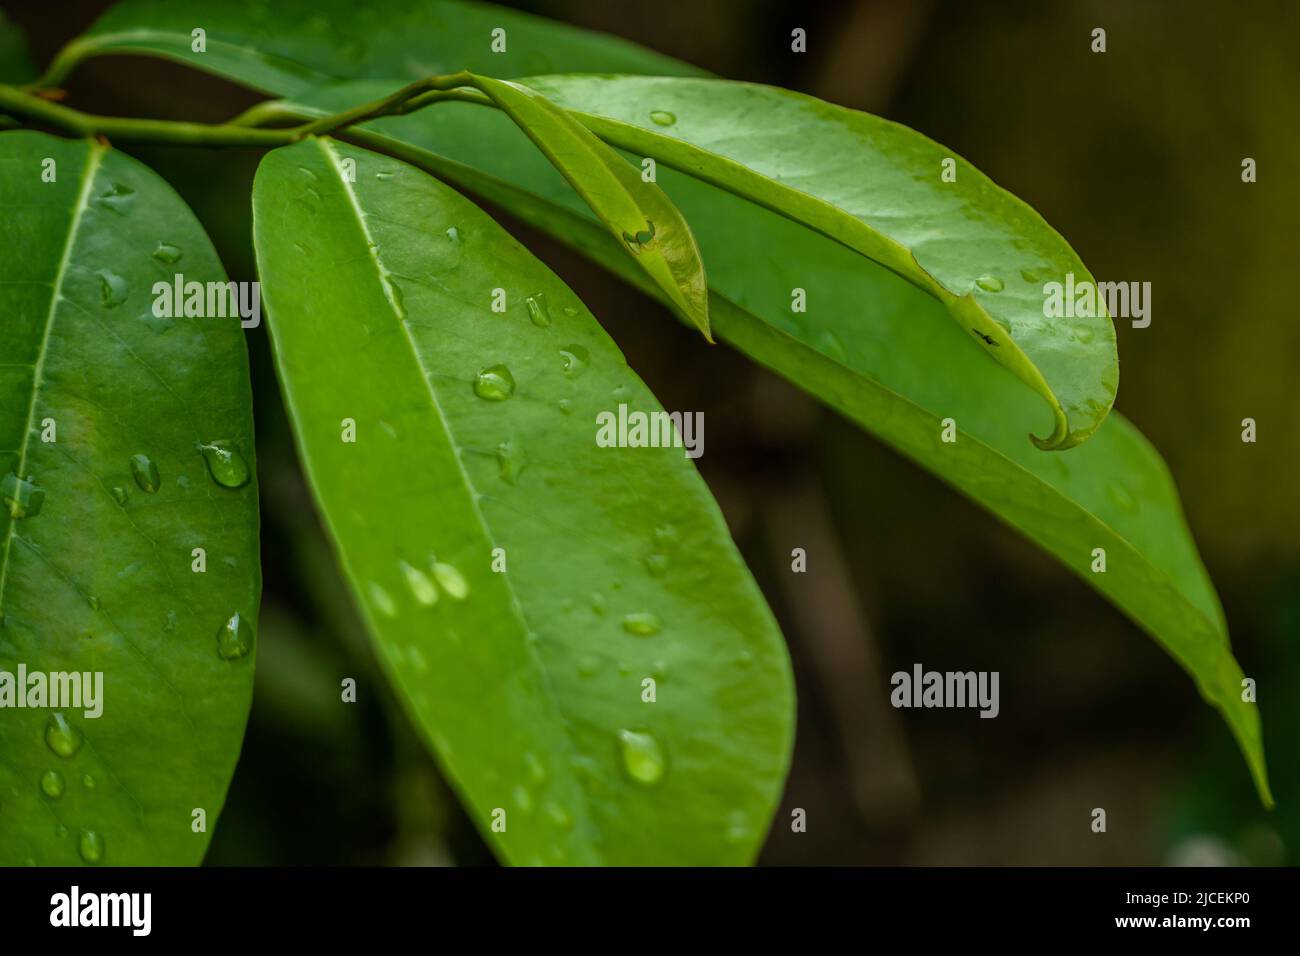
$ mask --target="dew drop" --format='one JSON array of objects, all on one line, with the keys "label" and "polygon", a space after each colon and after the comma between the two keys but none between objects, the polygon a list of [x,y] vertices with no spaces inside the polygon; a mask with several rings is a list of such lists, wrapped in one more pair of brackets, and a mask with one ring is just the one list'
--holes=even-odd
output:
[{"label": "dew drop", "polygon": [[240,613],[236,612],[222,624],[216,635],[218,657],[227,660],[236,660],[244,657],[251,651],[254,640],[253,628]]},{"label": "dew drop", "polygon": [[597,592],[593,592],[590,596],[590,605],[593,612],[600,617],[605,615],[607,607],[607,602],[603,595]]},{"label": "dew drop", "polygon": [[1138,504],[1137,500],[1127,487],[1117,481],[1111,481],[1107,486],[1107,495],[1112,502],[1125,513],[1132,514],[1138,512]]},{"label": "dew drop", "polygon": [[589,362],[589,353],[587,349],[579,345],[569,345],[559,351],[563,361],[564,374],[570,378],[577,378],[587,369]]},{"label": "dew drop", "polygon": [[527,462],[525,454],[517,441],[513,439],[509,439],[498,444],[496,454],[500,478],[512,485],[516,484],[520,475],[526,466]]},{"label": "dew drop", "polygon": [[1003,281],[999,278],[990,274],[985,274],[978,276],[975,280],[975,285],[982,290],[994,293],[1002,291],[1004,287]]},{"label": "dew drop", "polygon": [[513,788],[512,795],[512,800],[516,807],[523,813],[530,813],[532,809],[532,801],[531,796],[526,788],[521,785],[517,785]]},{"label": "dew drop", "polygon": [[46,771],[41,777],[40,786],[43,793],[53,799],[59,799],[65,791],[65,781],[63,776],[59,771],[51,769]]},{"label": "dew drop", "polygon": [[87,605],[93,610],[98,610],[101,605],[99,598],[93,595],[87,596]]},{"label": "dew drop", "polygon": [[58,838],[63,839],[67,838],[69,831],[67,827],[62,824],[58,824],[55,829],[55,834]]},{"label": "dew drop", "polygon": [[524,761],[530,777],[535,784],[540,784],[545,782],[547,775],[545,767],[537,756],[531,752],[524,755]]},{"label": "dew drop", "polygon": [[638,636],[650,636],[658,633],[661,628],[661,623],[658,617],[650,612],[636,612],[625,615],[622,619],[622,627],[625,632]]},{"label": "dew drop", "polygon": [[450,242],[454,244],[459,243],[461,239],[459,231],[454,225],[445,230],[445,235]]},{"label": "dew drop", "polygon": [[432,565],[434,576],[439,586],[454,600],[464,600],[470,591],[468,583],[460,571],[451,564],[435,561]]},{"label": "dew drop", "polygon": [[573,822],[571,816],[563,807],[556,803],[552,802],[548,802],[543,808],[543,812],[548,819],[554,824],[563,829],[567,829],[571,827]]},{"label": "dew drop", "polygon": [[112,489],[112,495],[119,505],[125,505],[128,499],[128,495],[125,489],[119,486],[114,486]]},{"label": "dew drop", "polygon": [[421,605],[427,607],[433,606],[437,601],[438,596],[436,587],[424,572],[408,564],[404,561],[399,561],[399,568],[415,600]]},{"label": "dew drop", "polygon": [[671,126],[675,124],[676,118],[674,114],[670,112],[661,110],[654,110],[649,114],[650,118],[656,125],[665,126]]},{"label": "dew drop", "polygon": [[143,454],[137,454],[130,457],[130,468],[136,484],[144,491],[148,493],[155,493],[160,487],[160,475],[156,464],[147,456]]},{"label": "dew drop", "polygon": [[585,655],[578,660],[577,664],[577,668],[579,676],[586,678],[594,675],[600,669],[601,659],[593,655]]},{"label": "dew drop", "polygon": [[397,617],[397,608],[393,599],[383,587],[377,583],[371,582],[368,587],[369,594],[372,602],[380,613],[388,617]]},{"label": "dew drop", "polygon": [[47,721],[45,732],[45,741],[52,752],[63,758],[70,758],[78,752],[83,742],[82,734],[68,722],[64,715],[56,712],[50,715]]},{"label": "dew drop", "polygon": [[104,851],[104,839],[94,830],[82,830],[79,838],[78,851],[83,861],[89,864],[97,864],[103,859]]},{"label": "dew drop", "polygon": [[1094,329],[1089,325],[1085,323],[1076,323],[1070,327],[1076,340],[1083,344],[1087,344],[1093,341],[1095,334]]},{"label": "dew drop", "polygon": [[100,270],[95,273],[100,280],[101,302],[105,308],[115,308],[119,306],[128,298],[128,288],[126,280],[121,276],[109,270]]},{"label": "dew drop", "polygon": [[162,263],[167,265],[171,265],[179,262],[183,255],[182,250],[177,246],[159,241],[155,249],[151,254],[153,258]]},{"label": "dew drop", "polygon": [[550,326],[552,321],[543,293],[538,293],[527,297],[525,301],[532,325],[541,328]]},{"label": "dew drop", "polygon": [[505,365],[496,365],[484,369],[478,373],[474,385],[474,391],[477,396],[489,401],[503,401],[511,397],[515,390],[516,384],[512,374]]},{"label": "dew drop", "polygon": [[223,487],[234,489],[247,484],[251,476],[249,466],[239,451],[237,446],[225,439],[198,445],[198,450],[202,453],[210,475],[215,482]]},{"label": "dew drop", "polygon": [[84,774],[82,780],[83,786],[87,789],[95,789],[96,785],[95,778],[89,774]]},{"label": "dew drop", "polygon": [[134,205],[135,199],[135,191],[131,188],[119,183],[113,183],[106,192],[99,195],[95,201],[97,205],[121,215],[126,215]]},{"label": "dew drop", "polygon": [[0,496],[11,517],[15,519],[34,517],[40,513],[45,500],[45,492],[31,481],[10,473],[0,479]]},{"label": "dew drop", "polygon": [[572,402],[568,398],[559,400],[557,405],[562,414],[569,415],[572,411]]},{"label": "dew drop", "polygon": [[656,738],[650,732],[641,732],[624,729],[618,732],[618,740],[625,772],[636,783],[650,787],[662,779],[666,770],[666,764],[663,752]]},{"label": "dew drop", "polygon": [[662,576],[667,570],[670,564],[670,560],[667,555],[657,553],[648,555],[645,560],[646,565],[651,574],[655,576]]}]

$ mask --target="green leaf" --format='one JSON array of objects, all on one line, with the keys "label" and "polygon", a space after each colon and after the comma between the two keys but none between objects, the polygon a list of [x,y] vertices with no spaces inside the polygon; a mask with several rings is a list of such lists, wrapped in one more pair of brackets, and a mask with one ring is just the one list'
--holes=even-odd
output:
[{"label": "green leaf", "polygon": [[707,283],[696,239],[678,210],[655,183],[644,181],[640,172],[565,112],[526,87],[511,82],[476,76],[473,83],[504,111],[536,145],[602,221],[627,252],[661,290],[674,310],[710,338]]},{"label": "green leaf", "polygon": [[[163,56],[271,93],[293,95],[332,79],[397,78],[413,79],[465,69],[506,77],[571,70],[676,75],[699,73],[697,69],[629,42],[494,5],[443,0],[313,0],[307,2],[232,0],[219,4],[158,0],[127,0],[109,9],[88,31],[63,50],[45,79],[57,85],[80,60],[98,55],[135,54]],[[493,52],[493,30],[504,30],[505,52]],[[194,29],[204,29],[205,52],[195,51]]]},{"label": "green leaf", "polygon": [[[1258,712],[1240,699],[1241,670],[1233,657],[1222,612],[1182,516],[1175,488],[1160,457],[1127,421],[1113,413],[1089,441],[1065,454],[1042,454],[1023,439],[1042,413],[1035,392],[991,362],[971,361],[971,342],[940,302],[847,247],[753,203],[666,168],[658,181],[691,223],[709,267],[712,325],[721,338],[834,407],[1040,544],[1136,622],[1186,668],[1207,700],[1222,712],[1243,750],[1265,803],[1269,802]],[[384,134],[361,133],[374,147],[388,149],[482,195],[580,250],[649,293],[656,294],[567,185],[505,118],[469,104],[451,103],[373,125]],[[368,97],[363,84],[313,94],[311,113]],[[808,313],[791,314],[789,290],[797,285],[810,291]],[[959,438],[954,445],[940,441],[941,421],[954,418]],[[1108,550],[1108,572],[1091,573],[1093,548]]]},{"label": "green leaf", "polygon": [[[973,343],[1046,398],[1055,413],[1051,436],[1035,440],[1042,448],[1065,449],[1081,443],[1098,428],[1112,406],[1119,380],[1114,328],[1105,312],[1090,318],[1046,318],[1044,283],[1093,280],[1071,247],[1034,211],[949,150],[905,126],[779,88],[711,79],[562,76],[527,80],[528,85],[576,114],[599,136],[620,147],[657,160],[783,214],[880,263],[940,300]],[[945,161],[957,179],[943,180]]]},{"label": "green leaf", "polygon": [[6,13],[0,9],[0,83],[26,83],[35,76],[26,39],[20,29],[10,21]]},{"label": "green leaf", "polygon": [[[6,328],[0,346],[0,516],[0,671],[102,673],[102,715],[87,718],[84,707],[6,708],[0,720],[0,864],[197,864],[202,858],[236,764],[251,698],[254,654],[228,660],[219,656],[219,633],[236,613],[250,642],[260,594],[257,495],[252,482],[234,490],[213,483],[197,444],[230,441],[253,467],[251,400],[243,335],[235,319],[157,318],[152,286],[182,272],[188,281],[225,281],[209,239],[186,206],[157,175],[120,152],[95,144],[22,131],[0,134],[0,215],[13,242],[0,259],[0,311]],[[193,573],[194,548],[205,549],[206,573]],[[206,814],[206,833],[192,830],[194,809]]]},{"label": "green leaf", "polygon": [[[394,160],[324,140],[310,140],[268,154],[254,183],[254,237],[281,381],[307,474],[344,568],[392,681],[487,838],[510,863],[744,863],[755,855],[781,791],[793,734],[791,676],[782,637],[729,537],[716,504],[681,448],[603,448],[596,442],[598,413],[661,409],[574,294],[475,206],[426,175]],[[642,701],[646,679],[657,681],[657,702]],[[495,288],[505,291],[506,313],[492,311]],[[505,832],[492,830],[495,809],[505,810]]]}]

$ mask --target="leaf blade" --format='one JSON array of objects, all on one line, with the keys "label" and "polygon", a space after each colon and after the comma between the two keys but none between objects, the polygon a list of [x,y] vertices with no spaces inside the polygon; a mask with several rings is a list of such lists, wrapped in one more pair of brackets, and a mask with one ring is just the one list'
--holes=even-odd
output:
[{"label": "leaf blade", "polygon": [[[780,791],[790,747],[791,691],[785,647],[703,484],[678,449],[606,449],[593,442],[593,415],[614,398],[635,408],[659,408],[573,294],[475,207],[432,179],[393,160],[320,139],[268,153],[254,183],[255,241],[282,383],[306,469],[349,580],[392,680],[488,839],[513,863],[747,862],[754,855]],[[637,772],[647,773],[643,739],[623,734],[654,734],[666,767],[650,787],[636,782],[621,748],[632,745]],[[400,513],[364,505],[374,497],[367,475],[399,475]],[[505,388],[502,367],[509,370],[510,394],[492,400],[475,393],[479,374],[496,368],[493,397]],[[653,705],[640,699],[646,677],[664,686]],[[649,571],[652,547],[671,558],[659,577]],[[507,292],[506,316],[490,311],[492,288]],[[550,322],[538,325],[524,300],[531,295],[547,312]],[[357,443],[339,441],[343,418],[357,422]],[[355,187],[340,174],[339,157],[356,160]],[[500,807],[508,815],[505,833],[493,832],[491,813]],[[322,197],[315,214],[302,201],[309,186]],[[492,571],[495,547],[503,548],[506,572]]]},{"label": "leaf blade", "polygon": [[[255,622],[260,588],[255,485],[210,496],[205,465],[194,443],[219,438],[240,442],[252,462],[251,404],[243,339],[237,323],[202,327],[203,319],[160,320],[151,313],[150,285],[175,270],[150,254],[165,237],[195,280],[223,280],[220,263],[192,214],[161,179],[128,157],[100,146],[27,132],[0,133],[0,202],[7,226],[24,239],[0,266],[0,296],[8,330],[0,357],[0,469],[10,493],[26,480],[44,495],[39,508],[1,509],[0,670],[103,674],[100,717],[69,708],[10,711],[0,723],[0,787],[8,797],[0,822],[0,862],[192,865],[201,860],[233,773],[251,700],[253,655],[225,661],[218,656],[217,633],[233,612]],[[69,728],[58,750],[45,736],[56,712]],[[194,547],[205,547],[213,562],[204,575],[190,572]],[[55,162],[56,181],[42,182],[43,159]],[[206,830],[192,830],[194,808],[205,810]],[[82,852],[82,831],[97,835]]]}]

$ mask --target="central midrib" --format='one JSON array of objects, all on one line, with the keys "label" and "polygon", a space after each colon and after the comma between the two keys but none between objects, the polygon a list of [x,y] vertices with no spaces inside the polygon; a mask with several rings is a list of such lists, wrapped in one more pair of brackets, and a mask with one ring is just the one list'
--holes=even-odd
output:
[{"label": "central midrib", "polygon": [[[376,243],[369,229],[367,218],[347,177],[340,166],[338,156],[325,138],[316,138],[317,142],[338,178],[351,206],[384,290],[384,295],[405,337],[434,409],[454,451],[459,447],[431,381],[430,374],[406,323],[393,301],[391,275],[381,260]],[[582,755],[568,728],[568,724],[543,662],[526,637],[532,630],[512,582],[507,576],[503,582],[509,595],[513,615],[525,632],[525,650],[534,663],[548,702],[555,715],[572,754]],[[472,510],[485,539],[495,548],[496,542],[489,525],[479,506],[475,488],[458,454],[453,454],[460,477],[469,497]],[[589,814],[585,814],[588,826],[596,836],[600,832]],[[599,845],[600,840],[592,840],[593,844]]]},{"label": "central midrib", "polygon": [[[38,395],[41,389],[48,346],[71,254],[88,201],[89,192],[106,148],[93,142],[88,148],[88,156],[79,185],[78,200],[74,210],[52,288],[50,303],[40,346],[33,372],[30,400],[15,475],[23,481]],[[11,516],[0,552],[0,612],[3,612],[8,567],[15,527],[18,519]]]}]

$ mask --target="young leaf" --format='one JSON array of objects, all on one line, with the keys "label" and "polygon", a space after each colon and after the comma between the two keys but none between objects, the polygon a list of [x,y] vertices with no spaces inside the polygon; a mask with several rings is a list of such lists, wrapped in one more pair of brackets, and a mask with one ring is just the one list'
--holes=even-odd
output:
[{"label": "young leaf", "polygon": [[[990,362],[972,360],[969,340],[938,301],[837,242],[718,188],[664,168],[659,181],[691,223],[708,263],[713,323],[721,338],[804,388],[969,496],[1049,551],[1142,627],[1187,669],[1206,698],[1222,712],[1242,748],[1265,803],[1270,802],[1256,705],[1241,701],[1241,670],[1232,656],[1224,617],[1181,514],[1176,491],[1158,454],[1129,423],[1114,413],[1089,441],[1065,455],[1043,455],[1022,439],[1042,412],[1033,392]],[[649,293],[656,294],[564,182],[536,153],[528,154],[513,124],[474,105],[454,104],[374,124],[384,135],[362,133],[368,140],[459,183],[575,247]],[[333,98],[355,102],[359,90],[343,88],[312,95],[311,110],[330,109]],[[807,313],[790,313],[790,288],[809,290]],[[1092,573],[1092,551],[1099,546],[1108,552],[1107,572]],[[956,442],[942,442],[942,421],[954,419]]]},{"label": "young leaf", "polygon": [[699,74],[697,69],[619,38],[584,30],[492,4],[454,0],[369,0],[360,4],[345,0],[278,1],[231,0],[218,4],[188,0],[126,0],[114,6],[61,52],[45,79],[57,85],[80,60],[98,55],[133,54],[163,56],[274,94],[291,96],[331,80],[374,78],[413,79],[467,69],[500,77],[573,70],[666,75]]},{"label": "young leaf", "polygon": [[[157,175],[123,154],[97,144],[20,131],[0,134],[0,219],[12,241],[0,263],[0,500],[0,673],[80,673],[88,689],[102,686],[94,706],[37,701],[32,685],[0,687],[0,865],[45,864],[175,865],[201,862],[238,757],[251,697],[253,665],[252,643],[260,590],[250,388],[242,332],[236,319],[158,317],[153,309],[155,283],[224,281],[223,270],[203,230],[183,203]],[[239,451],[248,470],[241,488],[213,481],[198,445],[220,441]],[[198,547],[206,570],[195,573]]]},{"label": "young leaf", "polygon": [[661,410],[579,299],[482,211],[427,175],[392,159],[318,138],[268,153],[254,184],[254,238],[281,380],[307,474],[349,580],[393,683],[488,839],[510,863],[743,863],[753,859],[781,791],[793,734],[791,678],[784,643],[705,486],[680,447],[601,447],[597,415]]},{"label": "young leaf", "polygon": [[674,310],[710,338],[707,283],[698,246],[687,222],[654,181],[645,181],[637,170],[568,114],[525,86],[486,77],[473,77],[474,85],[488,95],[525,133],[572,186],[663,293]]},{"label": "young leaf", "polygon": [[1098,428],[1113,404],[1119,380],[1114,332],[1103,303],[1094,316],[1047,318],[1045,284],[1093,281],[1074,251],[1036,212],[947,149],[903,125],[775,87],[698,78],[556,76],[526,80],[528,85],[570,110],[603,139],[638,155],[649,156],[797,221],[882,264],[940,300],[971,341],[1041,394],[1055,412],[1052,435],[1035,441],[1043,448],[1064,449],[1081,443]]}]

